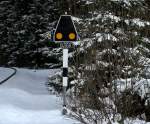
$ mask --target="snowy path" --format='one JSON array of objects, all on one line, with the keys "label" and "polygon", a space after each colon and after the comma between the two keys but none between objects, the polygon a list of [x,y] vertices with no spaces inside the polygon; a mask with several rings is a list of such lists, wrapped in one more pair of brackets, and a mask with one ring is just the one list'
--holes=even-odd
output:
[{"label": "snowy path", "polygon": [[[61,99],[53,95],[50,95],[46,88],[45,83],[49,74],[53,75],[57,70],[39,70],[35,72],[33,70],[25,69],[16,69],[18,70],[15,76],[13,77],[5,83],[1,85],[0,86],[0,114],[1,112],[0,119],[0,124],[74,124],[78,122],[61,115],[61,108],[62,104]],[[1,68],[0,69],[4,70],[4,71],[0,71],[0,77],[5,71],[5,75],[6,75],[11,72]]]},{"label": "snowy path", "polygon": [[0,67],[0,82],[5,79],[14,72],[13,71],[13,70],[8,68],[4,68]]}]

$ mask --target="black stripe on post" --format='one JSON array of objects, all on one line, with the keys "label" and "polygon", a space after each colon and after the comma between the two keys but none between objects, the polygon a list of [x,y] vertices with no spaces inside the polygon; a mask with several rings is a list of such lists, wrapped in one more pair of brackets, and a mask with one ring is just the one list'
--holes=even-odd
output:
[{"label": "black stripe on post", "polygon": [[63,68],[63,77],[68,77],[68,68]]}]

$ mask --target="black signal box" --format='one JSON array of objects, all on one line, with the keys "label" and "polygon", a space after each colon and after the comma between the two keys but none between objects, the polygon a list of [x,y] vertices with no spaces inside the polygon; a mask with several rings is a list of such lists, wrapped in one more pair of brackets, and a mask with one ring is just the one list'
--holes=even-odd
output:
[{"label": "black signal box", "polygon": [[74,24],[71,16],[69,15],[62,15],[61,17],[60,15],[59,21],[58,21],[56,29],[54,33],[54,37],[52,38],[54,38],[54,42],[76,42],[78,39],[78,35]]}]

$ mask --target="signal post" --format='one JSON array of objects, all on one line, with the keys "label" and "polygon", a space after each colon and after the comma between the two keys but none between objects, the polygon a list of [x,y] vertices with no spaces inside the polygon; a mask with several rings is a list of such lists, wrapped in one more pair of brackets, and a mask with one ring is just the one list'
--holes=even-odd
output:
[{"label": "signal post", "polygon": [[65,114],[67,113],[66,104],[67,104],[66,101],[66,89],[68,85],[68,48],[67,44],[72,43],[78,42],[79,40],[78,34],[77,33],[76,28],[74,24],[71,16],[69,15],[62,15],[62,17],[61,15],[57,24],[55,32],[54,31],[53,41],[57,43],[62,43],[64,44],[63,49],[63,75],[62,73],[63,77],[63,109],[62,114],[66,115]]}]

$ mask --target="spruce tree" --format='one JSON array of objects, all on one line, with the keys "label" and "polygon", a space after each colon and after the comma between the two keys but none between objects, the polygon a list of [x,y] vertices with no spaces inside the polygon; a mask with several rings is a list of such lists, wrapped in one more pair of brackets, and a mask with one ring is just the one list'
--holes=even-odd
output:
[{"label": "spruce tree", "polygon": [[[144,69],[149,63],[149,28],[150,24],[149,19],[147,16],[149,10],[148,7],[148,2],[141,0],[135,1],[117,0],[101,0],[87,1],[81,0],[82,4],[77,8],[82,8],[80,13],[78,15],[81,19],[78,25],[81,30],[79,31],[82,40],[81,42],[81,46],[79,49],[80,53],[75,55],[77,59],[73,68],[76,68],[74,72],[78,81],[75,80],[76,84],[75,85],[77,88],[75,96],[80,100],[80,104],[79,108],[82,108],[81,113],[85,113],[85,117],[90,116],[91,112],[87,108],[93,109],[94,112],[93,117],[89,118],[89,122],[94,119],[98,121],[101,117],[100,116],[104,114],[107,119],[109,114],[106,109],[110,109],[115,113],[120,112],[119,108],[114,108],[113,104],[119,105],[116,102],[119,98],[120,91],[126,93],[126,90],[131,90],[131,92],[135,92],[134,88],[140,79],[143,78],[142,74]],[[136,116],[141,115],[143,111],[137,110],[139,106],[135,107],[136,115],[132,113],[132,115]],[[130,116],[130,113],[125,110],[129,108],[124,108],[125,112],[121,114],[123,118],[125,116]],[[141,98],[140,94],[140,90],[135,90]],[[128,99],[127,101],[133,102],[135,99]],[[142,108],[143,104],[140,101],[138,101]],[[131,95],[137,95],[136,93],[134,94],[131,93]],[[123,104],[124,100],[119,103]],[[121,87],[125,87],[122,90]],[[148,110],[146,108],[145,112]],[[145,96],[146,99],[146,93]]]},{"label": "spruce tree", "polygon": [[[47,32],[50,32],[53,26],[54,26],[53,23],[58,17],[59,16],[57,8],[55,8],[56,3],[52,0],[47,1],[39,0],[14,0],[6,1],[8,0],[3,0],[0,2],[1,8],[1,13],[0,11],[1,21],[1,44],[0,48],[1,56],[1,65],[17,66],[22,67],[32,67],[36,66],[41,67],[48,67],[51,65],[55,64],[59,64],[60,62],[54,54],[52,55],[49,54],[53,49],[49,43],[49,39],[43,38],[41,35]],[[53,44],[54,48],[58,46]]]}]

